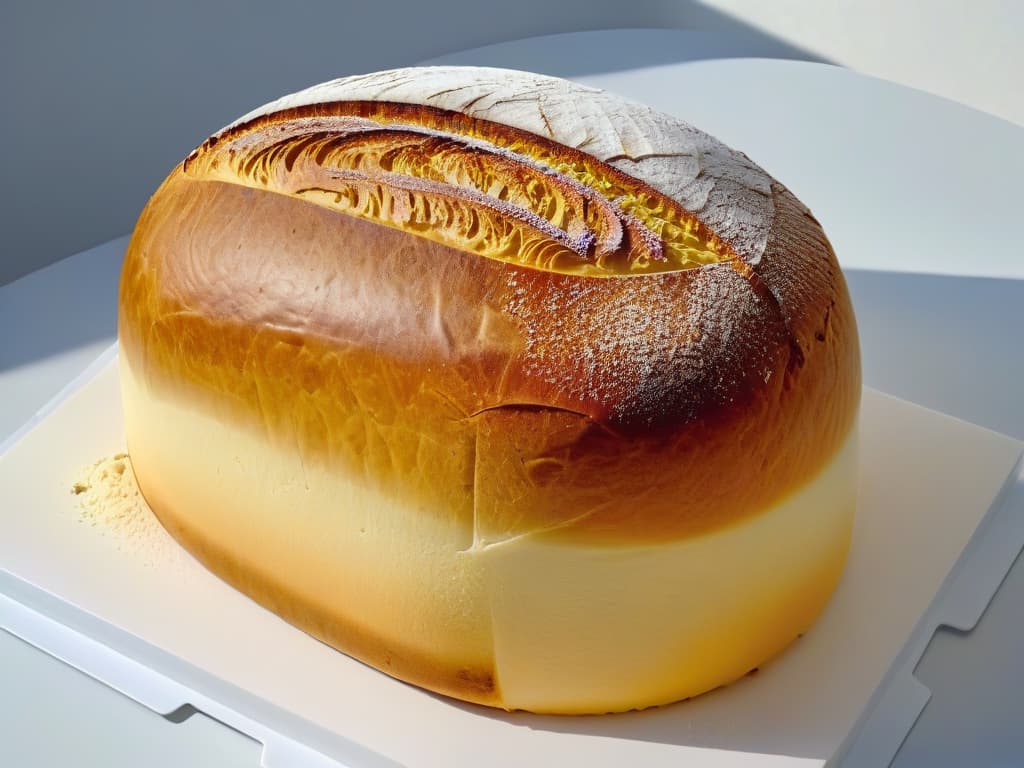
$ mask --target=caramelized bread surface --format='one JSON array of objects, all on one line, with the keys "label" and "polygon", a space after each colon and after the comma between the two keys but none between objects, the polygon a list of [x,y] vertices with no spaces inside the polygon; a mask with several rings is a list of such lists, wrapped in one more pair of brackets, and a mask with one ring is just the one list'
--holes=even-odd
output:
[{"label": "caramelized bread surface", "polygon": [[[600,711],[663,703],[731,680],[806,628],[839,577],[852,511],[852,437],[861,388],[856,326],[845,283],[822,227],[794,196],[749,159],[674,117],[585,86],[525,73],[471,68],[424,68],[343,79],[283,98],[212,136],[171,173],[140,215],[123,268],[118,311],[129,447],[143,493],[169,530],[215,572],[309,632],[405,680],[481,703],[548,711]],[[762,638],[741,653],[723,650],[711,679],[685,673],[669,686],[572,693],[583,677],[559,681],[569,699],[531,694],[523,679],[535,639],[508,640],[514,582],[508,566],[526,544],[571,549],[596,589],[616,567],[596,563],[655,550],[679,554],[771,525],[771,514],[791,521],[765,537],[766,557],[791,558],[792,579],[762,602],[779,608],[779,627],[766,628],[742,593],[768,578],[765,570],[692,599],[742,605],[746,616],[709,620],[706,636],[723,643],[733,625]],[[817,536],[814,551],[786,551],[797,519]],[[686,595],[655,592],[657,611],[687,608]],[[686,648],[685,631],[673,625],[659,643]],[[827,475],[840,491],[833,504],[813,483]],[[687,570],[665,554],[665,580]],[[510,698],[500,693],[502,637]],[[742,568],[723,548],[717,568]],[[354,531],[367,535],[363,549],[347,549]],[[371,610],[368,595],[403,608]],[[551,658],[572,658],[572,650],[551,643]],[[386,561],[419,562],[420,575]]]}]

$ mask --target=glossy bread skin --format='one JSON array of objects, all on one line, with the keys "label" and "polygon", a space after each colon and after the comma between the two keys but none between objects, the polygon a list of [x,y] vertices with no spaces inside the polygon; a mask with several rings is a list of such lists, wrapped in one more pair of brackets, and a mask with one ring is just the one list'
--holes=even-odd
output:
[{"label": "glossy bread skin", "polygon": [[[272,544],[250,564],[224,525],[205,527],[203,509],[182,508],[161,476],[170,471],[138,456],[167,456],[145,403],[165,400],[298,460],[306,478],[333,475],[439,525],[452,551],[472,557],[531,535],[568,547],[658,547],[727,530],[779,506],[822,473],[850,440],[860,397],[859,356],[854,318],[841,272],[821,227],[794,196],[744,157],[679,121],[590,89],[523,73],[431,68],[353,78],[283,100],[214,136],[171,173],[141,215],[124,264],[118,329],[125,371],[129,448],[142,490],[164,524],[214,571],[313,634],[401,678],[469,700],[505,706],[488,653],[460,666],[457,657],[432,664],[424,649],[441,641],[426,629],[419,650],[382,652],[397,645],[345,607],[308,596],[274,569]],[[446,624],[488,646],[490,628],[475,628],[487,590],[478,586]],[[497,98],[511,88],[520,99]]]}]

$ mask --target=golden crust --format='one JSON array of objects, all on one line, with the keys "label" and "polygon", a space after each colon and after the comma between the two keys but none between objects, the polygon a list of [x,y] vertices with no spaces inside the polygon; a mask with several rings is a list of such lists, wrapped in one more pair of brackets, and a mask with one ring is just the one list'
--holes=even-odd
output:
[{"label": "golden crust", "polygon": [[[830,459],[852,425],[859,394],[856,330],[842,275],[816,223],[786,190],[776,190],[777,225],[757,267],[735,262],[647,277],[591,279],[508,265],[269,192],[216,182],[195,182],[176,171],[141,217],[125,263],[121,297],[120,341],[155,391],[171,391],[280,444],[298,445],[306,461],[325,463],[417,499],[434,514],[459,516],[478,537],[506,537],[572,520],[571,534],[647,542],[692,534],[759,512],[803,483]],[[606,499],[636,498],[628,519],[601,506]]]},{"label": "golden crust", "polygon": [[561,272],[598,277],[673,271],[737,258],[728,245],[677,201],[641,180],[584,152],[510,126],[428,106],[377,102],[339,102],[289,109],[228,129],[210,138],[187,158],[181,169],[192,178],[238,184],[292,196],[490,258]]},{"label": "golden crust", "polygon": [[[216,135],[173,171],[142,212],[126,255],[119,298],[119,338],[136,396],[176,403],[203,415],[199,423],[241,428],[253,441],[360,488],[443,525],[446,545],[471,554],[541,531],[549,543],[602,549],[677,543],[757,519],[816,480],[850,442],[860,395],[859,349],[851,302],[834,254],[819,224],[791,193],[741,156],[663,115],[653,153],[594,156],[553,139],[571,129],[565,117],[543,137],[517,127],[434,106],[342,100],[271,111]],[[468,701],[508,707],[484,641],[472,665],[441,660],[427,617],[417,644],[404,644],[390,618],[377,631],[330,603],[313,569],[301,578],[274,572],[271,547],[253,564],[222,529],[201,520],[205,510],[178,505],[160,479],[166,467],[134,462],[143,493],[167,528],[212,571],[306,631],[390,674]],[[821,517],[830,552],[806,555],[803,572],[827,572],[829,584],[779,588],[779,604],[804,604],[784,631],[802,630],[836,577],[850,499],[839,499]],[[672,181],[691,147],[660,160],[660,145],[676,134],[694,138],[695,173],[688,186]],[[129,450],[146,440],[145,456],[175,450],[128,413]],[[645,125],[632,106],[610,123]],[[481,625],[490,619],[469,612],[461,618]],[[591,711],[583,700],[566,711]]]}]

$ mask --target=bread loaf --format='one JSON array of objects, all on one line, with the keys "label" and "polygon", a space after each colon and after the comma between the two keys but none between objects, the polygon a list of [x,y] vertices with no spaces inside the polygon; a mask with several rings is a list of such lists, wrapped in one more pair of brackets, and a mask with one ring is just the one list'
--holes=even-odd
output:
[{"label": "bread loaf", "polygon": [[306,632],[394,677],[461,699],[511,709],[564,713],[615,712],[675,701],[735,680],[789,644],[821,612],[843,568],[853,514],[860,373],[855,321],[841,271],[819,223],[792,194],[749,159],[680,120],[598,90],[540,75],[481,68],[415,68],[344,78],[282,98],[213,135],[169,174],[138,220],[125,260],[118,304],[127,445],[142,493],[166,529],[211,571]]}]

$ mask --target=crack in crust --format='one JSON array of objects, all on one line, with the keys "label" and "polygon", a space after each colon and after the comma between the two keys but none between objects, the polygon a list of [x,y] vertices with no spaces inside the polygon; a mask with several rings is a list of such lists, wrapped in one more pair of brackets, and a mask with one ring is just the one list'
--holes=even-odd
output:
[{"label": "crack in crust", "polygon": [[676,201],[595,157],[517,129],[431,108],[368,102],[342,102],[277,113],[231,129],[207,141],[185,161],[184,172],[193,179],[228,182],[302,198],[322,206],[496,260],[549,271],[600,277],[628,276],[685,270],[737,258],[730,247]]}]

